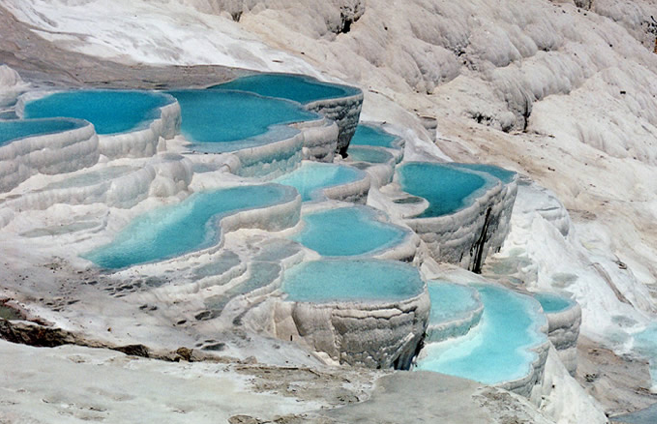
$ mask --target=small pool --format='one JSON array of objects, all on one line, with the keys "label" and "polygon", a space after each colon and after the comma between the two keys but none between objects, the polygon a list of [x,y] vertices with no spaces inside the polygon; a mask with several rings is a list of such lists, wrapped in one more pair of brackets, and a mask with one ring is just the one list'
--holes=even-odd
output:
[{"label": "small pool", "polygon": [[547,293],[536,293],[532,295],[542,306],[545,313],[555,313],[563,311],[575,305],[575,302],[567,298],[553,294]]},{"label": "small pool", "polygon": [[302,218],[305,223],[304,229],[298,234],[291,238],[323,256],[350,256],[372,254],[400,244],[409,234],[400,227],[378,220],[379,214],[374,210],[367,207],[344,207],[335,209],[330,209],[304,215]]},{"label": "small pool", "polygon": [[512,181],[516,174],[516,173],[494,165],[471,163],[453,163],[452,165],[459,168],[468,169],[476,171],[488,173],[490,175],[501,180],[504,184],[508,184]]},{"label": "small pool", "polygon": [[323,197],[322,190],[328,188],[351,183],[366,178],[366,174],[362,171],[355,168],[343,165],[308,162],[296,170],[275,180],[276,183],[295,187],[301,196],[303,201],[319,200]]},{"label": "small pool", "polygon": [[463,285],[438,281],[432,281],[428,283],[428,289],[431,300],[430,324],[436,324],[455,319],[463,316],[469,312],[480,307],[481,303],[476,290],[471,287]]},{"label": "small pool", "polygon": [[397,167],[398,180],[403,190],[412,195],[424,198],[429,202],[429,207],[417,217],[436,217],[453,213],[471,203],[488,186],[489,182],[479,175],[444,164],[425,162],[409,162]]},{"label": "small pool", "polygon": [[82,120],[59,118],[52,118],[50,119],[37,119],[0,121],[0,146],[7,144],[12,141],[25,138],[58,133],[72,130],[84,127],[89,124]]},{"label": "small pool", "polygon": [[346,259],[327,259],[303,263],[286,272],[282,288],[290,301],[323,303],[334,302],[367,302],[400,301],[420,295],[424,289],[424,283],[415,267],[401,262],[370,259],[350,260]]},{"label": "small pool", "polygon": [[364,147],[350,146],[348,150],[348,156],[351,160],[355,161],[359,161],[366,162],[374,164],[385,164],[389,163],[393,160],[393,156],[388,152],[384,150],[371,147]]},{"label": "small pool", "polygon": [[40,118],[67,117],[87,120],[93,124],[97,133],[103,135],[122,133],[145,128],[149,122],[160,117],[159,108],[175,102],[173,98],[163,93],[143,91],[109,90],[80,90],[72,91],[58,92],[36,100],[29,101],[24,105],[24,118]]},{"label": "small pool", "polygon": [[118,269],[138,264],[163,260],[212,246],[218,242],[220,236],[219,219],[243,210],[261,208],[293,200],[297,196],[296,192],[288,187],[274,184],[254,186],[243,186],[196,193],[179,204],[160,208],[137,218],[122,231],[118,235],[113,242],[88,253],[82,256],[103,268]]},{"label": "small pool", "polygon": [[428,290],[431,302],[431,307],[426,342],[437,342],[467,334],[472,328],[479,324],[483,310],[483,305],[476,289],[468,286],[436,280],[428,282]]},{"label": "small pool", "polygon": [[[299,131],[290,128],[279,128],[277,133],[267,134],[273,126],[318,119],[319,115],[302,109],[298,104],[283,100],[264,97],[250,93],[228,90],[180,90],[167,92],[177,99],[181,107],[182,122],[181,131],[186,138],[194,143],[196,149],[207,151],[232,151],[291,137]],[[269,136],[259,140],[253,139],[264,134]]]},{"label": "small pool", "polygon": [[484,312],[478,327],[463,337],[436,343],[431,343],[426,346],[426,356],[419,361],[416,369],[433,371],[470,379],[491,385],[522,378],[530,372],[531,363],[536,359],[536,353],[530,349],[546,342],[548,337],[539,329],[547,323],[545,317],[540,311],[533,299],[500,287],[489,285],[473,285],[478,291],[484,306]]},{"label": "small pool", "polygon": [[356,129],[354,136],[351,140],[350,145],[363,146],[368,146],[392,148],[398,148],[398,138],[377,127],[366,124],[359,124]]},{"label": "small pool", "polygon": [[647,358],[650,363],[650,372],[653,385],[653,389],[657,389],[657,323],[653,323],[644,330],[634,335],[634,343],[633,350],[637,353]]},{"label": "small pool", "polygon": [[359,89],[352,87],[341,85],[322,82],[308,76],[289,74],[259,74],[240,78],[223,84],[216,85],[209,88],[212,90],[237,90],[250,92],[265,96],[286,99],[304,104],[319,100],[347,97],[360,93]]}]

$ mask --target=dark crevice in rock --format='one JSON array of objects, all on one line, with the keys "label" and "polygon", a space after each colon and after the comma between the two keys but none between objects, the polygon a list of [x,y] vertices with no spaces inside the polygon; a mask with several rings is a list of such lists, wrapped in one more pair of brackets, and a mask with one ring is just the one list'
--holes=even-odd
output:
[{"label": "dark crevice in rock", "polygon": [[473,256],[473,263],[472,272],[477,274],[481,274],[484,250],[486,241],[488,241],[486,237],[491,219],[492,208],[489,207],[486,212],[484,224],[482,229],[481,234],[474,244],[471,249],[471,253]]}]

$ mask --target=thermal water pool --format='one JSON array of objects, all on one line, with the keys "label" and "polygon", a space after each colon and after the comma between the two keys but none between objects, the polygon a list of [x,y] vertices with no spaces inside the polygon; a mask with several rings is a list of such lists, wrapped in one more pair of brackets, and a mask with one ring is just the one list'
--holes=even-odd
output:
[{"label": "thermal water pool", "polygon": [[469,286],[439,281],[431,281],[427,283],[431,302],[431,308],[427,333],[427,342],[438,342],[449,338],[465,335],[473,327],[479,324],[483,311],[483,305],[477,290]]},{"label": "thermal water pool", "polygon": [[507,184],[511,182],[516,174],[516,173],[494,165],[483,164],[473,163],[450,163],[449,165],[459,168],[467,169],[475,171],[484,172],[498,179],[504,183]]},{"label": "thermal water pool", "polygon": [[277,128],[275,133],[268,134],[274,126],[280,126],[296,122],[319,119],[319,115],[305,110],[295,103],[278,99],[268,98],[245,92],[226,90],[180,90],[168,92],[180,103],[182,119],[181,131],[186,138],[192,142],[195,149],[208,152],[225,152],[264,144],[290,137],[299,131],[288,127]]},{"label": "thermal water pool", "polygon": [[564,297],[549,293],[534,293],[533,296],[541,305],[545,313],[555,313],[563,311],[575,305],[577,303],[573,301]]},{"label": "thermal water pool", "polygon": [[366,174],[358,169],[343,165],[307,162],[296,170],[275,180],[277,183],[291,186],[297,189],[303,201],[320,200],[324,197],[323,192],[324,189],[352,183],[367,178]]},{"label": "thermal water pool", "polygon": [[103,268],[117,269],[139,264],[167,259],[187,253],[209,247],[218,243],[221,233],[219,222],[222,218],[244,210],[260,208],[293,201],[298,194],[289,187],[272,184],[254,186],[243,186],[196,193],[179,204],[163,207],[138,217],[117,235],[111,243],[88,253],[82,256]]},{"label": "thermal water pool", "polygon": [[305,262],[293,268],[285,274],[282,289],[287,295],[287,300],[297,302],[312,302],[316,303],[337,302],[366,302],[399,301],[411,298],[420,295],[423,291],[425,286],[416,267],[401,262],[370,259],[325,259],[309,262]]},{"label": "thermal water pool", "polygon": [[522,378],[531,372],[533,362],[537,359],[537,355],[532,349],[547,342],[547,335],[540,329],[546,325],[546,320],[534,300],[506,289],[491,285],[473,285],[479,292],[484,309],[480,323],[475,330],[469,332],[466,336],[437,343],[431,343],[426,346],[423,357],[418,361],[417,369],[433,371],[466,378],[492,385]]},{"label": "thermal water pool", "polygon": [[23,118],[41,118],[64,117],[77,118],[87,120],[93,124],[97,133],[101,135],[116,134],[145,128],[150,121],[159,118],[160,114],[159,109],[176,101],[170,96],[162,93],[147,91],[110,90],[78,90],[74,91],[57,92],[35,100],[27,101],[24,107]]},{"label": "thermal water pool", "polygon": [[399,148],[400,139],[399,138],[381,129],[371,125],[365,124],[359,124],[351,141],[350,145],[379,147],[392,148]]},{"label": "thermal water pool", "polygon": [[426,199],[429,203],[429,207],[420,214],[419,218],[440,216],[453,213],[470,204],[489,186],[490,182],[479,175],[444,164],[425,162],[407,162],[397,168],[398,181],[405,192]]},{"label": "thermal water pool", "polygon": [[82,120],[61,118],[49,118],[45,119],[12,120],[4,121],[0,120],[0,146],[5,145],[15,140],[36,136],[46,135],[68,131],[84,127],[89,123]]},{"label": "thermal water pool", "polygon": [[393,162],[393,155],[383,149],[379,149],[370,147],[360,147],[350,146],[348,150],[348,158],[354,161],[359,161],[366,162],[374,164],[385,164]]},{"label": "thermal water pool", "polygon": [[385,250],[399,244],[409,236],[409,232],[395,225],[390,224],[377,219],[380,215],[376,210],[366,207],[344,207],[333,209],[329,209],[307,214],[302,217],[306,225],[302,231],[291,238],[323,256],[349,256],[371,254]]},{"label": "thermal water pool", "polygon": [[336,84],[322,82],[308,76],[289,74],[260,74],[238,78],[229,82],[213,86],[208,89],[213,90],[237,90],[255,93],[263,96],[279,98],[291,100],[302,104],[306,104],[319,100],[339,98],[351,96],[361,93],[359,89],[352,87]]}]

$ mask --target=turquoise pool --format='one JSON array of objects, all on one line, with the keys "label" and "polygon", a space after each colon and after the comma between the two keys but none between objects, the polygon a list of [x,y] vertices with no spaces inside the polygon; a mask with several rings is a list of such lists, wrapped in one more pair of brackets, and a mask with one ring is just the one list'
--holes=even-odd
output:
[{"label": "turquoise pool", "polygon": [[476,174],[461,170],[446,164],[423,162],[409,162],[397,167],[398,180],[403,190],[410,194],[424,198],[429,202],[429,207],[417,217],[436,217],[453,213],[471,203],[474,199],[487,185],[487,180]]},{"label": "turquoise pool", "polygon": [[296,188],[301,196],[303,201],[319,200],[323,197],[322,190],[326,188],[347,184],[366,178],[366,174],[364,172],[352,167],[342,165],[319,163],[310,162],[312,163],[304,163],[301,167],[294,171],[275,180],[278,184],[288,185]]},{"label": "turquoise pool", "polygon": [[402,228],[378,220],[376,211],[366,207],[344,207],[335,209],[330,209],[304,215],[302,218],[305,223],[304,229],[298,234],[291,238],[323,256],[350,256],[370,254],[381,251],[401,243],[409,235]]},{"label": "turquoise pool", "polygon": [[431,343],[426,346],[426,356],[418,362],[417,369],[437,372],[467,378],[486,384],[496,384],[521,378],[528,374],[532,362],[537,358],[531,348],[546,342],[548,337],[539,329],[546,323],[546,319],[537,307],[534,300],[500,287],[485,285],[475,285],[484,305],[484,312],[478,327],[463,337],[436,343]]},{"label": "turquoise pool", "polygon": [[41,118],[64,117],[83,119],[93,123],[97,133],[103,135],[121,133],[145,128],[149,122],[159,117],[159,108],[174,102],[174,98],[162,93],[147,91],[99,90],[79,90],[55,93],[39,99],[26,102],[24,110],[24,118]]},{"label": "turquoise pool", "polygon": [[371,163],[376,164],[385,164],[391,162],[393,158],[392,154],[384,150],[371,147],[364,147],[350,146],[348,150],[348,156],[351,160],[355,161],[359,161]]},{"label": "turquoise pool", "polygon": [[440,281],[430,281],[428,284],[428,289],[431,301],[430,324],[436,324],[458,318],[471,311],[479,307],[481,304],[476,294],[476,290],[468,286]]},{"label": "turquoise pool", "polygon": [[284,277],[282,289],[288,295],[286,300],[301,302],[325,303],[330,302],[366,302],[399,301],[411,298],[420,295],[424,289],[424,283],[415,267],[401,262],[370,259],[349,260],[345,259],[326,259],[309,262],[305,262],[289,270]]},{"label": "turquoise pool", "polygon": [[73,130],[88,125],[87,122],[80,120],[60,118],[52,118],[50,119],[37,119],[0,121],[0,146],[7,144],[12,141],[28,137],[52,134]]},{"label": "turquoise pool", "polygon": [[212,246],[217,243],[220,236],[219,220],[224,217],[246,209],[261,208],[293,200],[297,194],[292,188],[274,184],[253,186],[243,186],[196,193],[179,204],[160,208],[137,218],[130,224],[109,244],[96,249],[82,256],[103,268],[116,269],[144,263],[163,260]]},{"label": "turquoise pool", "polygon": [[260,74],[240,78],[226,83],[217,85],[210,87],[211,90],[235,90],[251,92],[263,96],[279,98],[291,100],[303,104],[319,100],[351,96],[360,93],[359,89],[352,87],[341,85],[322,82],[308,76],[289,74]]},{"label": "turquoise pool", "polygon": [[350,145],[363,146],[368,146],[392,148],[397,148],[398,138],[377,127],[365,124],[359,124],[353,137],[351,140]]},{"label": "turquoise pool", "polygon": [[535,293],[533,295],[535,299],[539,301],[545,313],[554,313],[563,311],[573,306],[575,302],[569,299],[554,294],[546,293]]},{"label": "turquoise pool", "polygon": [[185,137],[203,150],[220,151],[231,151],[251,146],[264,144],[285,137],[289,137],[298,132],[290,128],[278,130],[278,134],[258,140],[252,140],[269,132],[272,126],[317,119],[319,115],[304,110],[298,105],[288,101],[264,97],[250,93],[228,90],[180,90],[167,92],[177,99],[181,107],[182,120],[181,131]]}]

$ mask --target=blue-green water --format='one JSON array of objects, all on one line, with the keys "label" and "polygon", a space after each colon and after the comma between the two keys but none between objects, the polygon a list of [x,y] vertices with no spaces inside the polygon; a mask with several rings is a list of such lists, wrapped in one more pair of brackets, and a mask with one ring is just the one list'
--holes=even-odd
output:
[{"label": "blue-green water", "polygon": [[616,422],[626,424],[653,424],[657,423],[657,404],[653,404],[653,405],[645,409],[630,414],[618,416],[611,418],[611,422],[614,423]]},{"label": "blue-green water", "polygon": [[212,90],[237,90],[251,92],[263,96],[281,98],[290,100],[304,104],[318,100],[345,97],[355,95],[361,91],[357,88],[340,85],[321,82],[307,76],[287,74],[261,74],[239,78],[227,83],[216,85],[209,88]]},{"label": "blue-green water", "polygon": [[372,146],[379,147],[396,148],[397,137],[390,134],[379,128],[365,124],[361,124],[357,126],[355,134],[351,140],[350,145]]},{"label": "blue-green water", "polygon": [[[181,90],[168,92],[177,99],[181,107],[182,120],[181,131],[188,140],[198,143],[226,143],[227,151],[245,147],[241,145],[231,146],[230,142],[240,141],[250,139],[267,133],[272,126],[317,119],[319,115],[304,110],[297,104],[282,100],[263,97],[246,92],[215,90]],[[261,140],[254,144],[264,144],[271,140]]]},{"label": "blue-green water", "polygon": [[256,186],[244,186],[196,193],[179,204],[163,207],[138,217],[130,224],[109,244],[96,249],[82,256],[103,268],[118,269],[138,264],[162,260],[209,247],[217,243],[220,236],[219,219],[242,210],[261,208],[291,200],[296,196],[296,192],[288,187],[272,184]]},{"label": "blue-green water", "polygon": [[88,123],[80,120],[66,119],[57,118],[55,119],[37,119],[0,121],[0,146],[15,140],[33,136],[44,135],[68,131],[88,125]]},{"label": "blue-green water", "polygon": [[60,92],[26,103],[24,110],[25,118],[69,117],[87,120],[94,124],[97,134],[112,134],[121,133],[143,128],[150,121],[159,117],[159,108],[173,102],[173,98],[162,93],[147,91],[80,90]]},{"label": "blue-green water", "polygon": [[274,182],[295,187],[300,194],[303,201],[317,200],[322,198],[322,190],[326,188],[346,184],[360,180],[367,176],[364,172],[348,166],[342,165],[318,163],[304,163],[301,167],[291,173],[278,178]]},{"label": "blue-green water", "polygon": [[364,147],[350,146],[348,150],[348,157],[354,161],[360,161],[378,164],[384,164],[390,162],[393,158],[392,154],[384,150],[370,147]]},{"label": "blue-green water", "polygon": [[572,300],[556,295],[548,293],[535,293],[533,295],[535,299],[539,301],[545,313],[551,313],[560,312],[567,309],[571,307],[575,304]]},{"label": "blue-green water", "polygon": [[420,294],[424,289],[424,283],[415,267],[401,262],[370,259],[349,260],[345,259],[328,259],[302,263],[285,273],[282,289],[288,294],[287,299],[292,301],[320,303],[338,301],[366,302],[377,301],[398,301],[411,298]]},{"label": "blue-green water", "polygon": [[453,163],[452,165],[456,167],[461,168],[487,173],[500,180],[506,184],[511,182],[516,174],[516,173],[497,166],[485,164],[469,163]]},{"label": "blue-green water", "polygon": [[547,336],[538,329],[545,324],[545,316],[539,313],[533,299],[496,286],[476,285],[485,309],[480,323],[476,330],[470,332],[467,336],[442,342],[428,344],[426,348],[427,356],[418,362],[418,369],[438,372],[470,379],[486,384],[495,384],[524,377],[530,370],[530,364],[536,359],[536,354],[528,349],[546,342]]},{"label": "blue-green water", "polygon": [[652,379],[653,387],[657,388],[657,323],[654,323],[649,326],[643,331],[635,335],[634,336],[634,345],[633,350],[637,353],[647,358],[650,362],[650,372]]},{"label": "blue-green water", "polygon": [[402,228],[377,220],[373,211],[365,207],[346,207],[316,212],[302,216],[306,227],[299,233],[291,238],[323,256],[349,256],[369,254],[391,247],[400,243],[404,240],[407,234]]},{"label": "blue-green water", "polygon": [[424,197],[429,203],[429,207],[417,217],[435,217],[453,213],[471,203],[478,191],[486,186],[487,181],[480,176],[466,171],[462,171],[451,166],[436,163],[422,162],[409,162],[397,168],[400,185],[404,191],[415,196]]},{"label": "blue-green water", "polygon": [[428,283],[428,289],[431,300],[430,324],[435,324],[440,323],[458,318],[475,309],[480,305],[480,301],[475,297],[476,290],[468,286],[457,284],[438,281],[432,281]]}]

